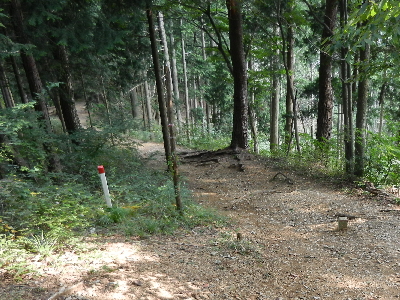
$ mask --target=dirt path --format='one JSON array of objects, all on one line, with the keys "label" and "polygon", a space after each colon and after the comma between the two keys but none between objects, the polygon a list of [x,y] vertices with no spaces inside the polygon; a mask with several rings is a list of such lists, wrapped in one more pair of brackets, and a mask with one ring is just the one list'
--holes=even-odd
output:
[{"label": "dirt path", "polygon": [[[270,163],[250,155],[221,155],[208,161],[182,157],[180,169],[185,182],[193,192],[198,202],[207,207],[213,207],[232,218],[235,224],[232,228],[199,228],[190,232],[180,232],[173,236],[153,237],[147,240],[136,241],[120,237],[104,238],[88,242],[88,253],[64,252],[61,262],[54,266],[51,261],[41,279],[18,287],[27,294],[16,293],[20,298],[11,296],[18,288],[14,286],[0,290],[0,299],[48,299],[62,287],[70,288],[51,299],[82,300],[141,299],[151,300],[162,299],[282,299],[354,299],[400,299],[400,212],[399,207],[331,188],[305,176],[274,168]],[[144,157],[152,157],[148,161],[148,167],[163,166],[164,155],[162,145],[146,142],[139,148]],[[347,231],[337,231],[337,214],[346,214],[356,217],[349,222]]]},{"label": "dirt path", "polygon": [[[399,207],[358,196],[353,198],[347,192],[334,189],[306,177],[282,171],[273,167],[265,161],[250,155],[240,157],[222,156],[217,161],[185,163],[186,159],[182,159],[181,171],[198,200],[204,205],[217,208],[237,222],[237,227],[227,231],[225,237],[213,237],[221,246],[214,251],[210,245],[210,238],[204,235],[190,237],[192,243],[209,245],[207,250],[194,252],[191,261],[193,276],[208,288],[203,293],[214,299],[400,299],[400,235],[399,226],[400,212]],[[351,215],[347,231],[337,231],[337,217],[340,213]],[[235,242],[238,232],[244,238],[239,242]],[[240,252],[249,252],[243,256]],[[186,271],[190,274],[190,268]]]}]

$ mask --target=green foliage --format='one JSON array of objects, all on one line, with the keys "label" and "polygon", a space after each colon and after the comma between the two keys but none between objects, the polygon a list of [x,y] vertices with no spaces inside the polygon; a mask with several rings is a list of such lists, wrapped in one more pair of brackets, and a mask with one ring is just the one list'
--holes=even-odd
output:
[{"label": "green foliage", "polygon": [[12,167],[12,157],[14,152],[18,152],[21,157],[28,163],[29,169],[36,170],[42,170],[47,163],[46,160],[46,155],[43,146],[43,142],[51,142],[53,137],[45,134],[37,120],[37,113],[32,112],[33,106],[33,102],[26,104],[19,104],[12,108],[0,110],[0,132],[8,137],[9,141],[0,148],[0,164],[7,166],[10,170]]},{"label": "green foliage", "polygon": [[189,132],[190,138],[190,142],[182,138],[179,140],[179,144],[185,146],[189,147],[193,149],[210,150],[215,150],[222,149],[228,146],[230,142],[230,132],[221,131],[213,128],[208,132],[206,132],[206,128],[198,126],[196,127],[190,127]]},{"label": "green foliage", "polygon": [[[320,142],[313,138],[307,134],[300,134],[300,144],[301,152],[299,153],[292,142],[289,153],[287,144],[281,144],[279,148],[272,153],[267,149],[261,149],[260,154],[265,156],[272,157],[276,163],[280,165],[283,168],[290,168],[294,170],[300,171],[304,174],[320,177],[330,176],[335,178],[343,176],[344,159],[342,156],[342,150],[340,145],[338,149],[337,139],[333,138],[328,141]],[[260,143],[264,143],[261,140]]]},{"label": "green foliage", "polygon": [[389,185],[398,185],[400,182],[400,151],[398,145],[399,142],[398,137],[394,137],[383,135],[369,133],[368,143],[366,147],[367,152],[367,156],[365,170],[365,178],[376,184]]},{"label": "green foliage", "polygon": [[9,223],[14,225],[19,234],[35,234],[39,232],[50,232],[65,237],[69,235],[72,230],[81,230],[90,225],[90,220],[93,216],[93,207],[100,204],[99,197],[93,195],[82,185],[67,183],[60,185],[49,185],[43,186],[27,180],[22,180],[15,176],[13,180],[0,182],[0,188],[4,192],[1,201],[4,208],[3,216]]}]

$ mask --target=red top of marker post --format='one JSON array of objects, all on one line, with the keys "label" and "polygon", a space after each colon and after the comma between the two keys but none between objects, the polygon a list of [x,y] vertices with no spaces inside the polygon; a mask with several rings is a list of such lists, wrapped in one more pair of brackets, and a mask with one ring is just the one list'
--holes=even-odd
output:
[{"label": "red top of marker post", "polygon": [[97,167],[98,169],[98,173],[101,174],[105,173],[104,165],[103,167],[102,165]]}]

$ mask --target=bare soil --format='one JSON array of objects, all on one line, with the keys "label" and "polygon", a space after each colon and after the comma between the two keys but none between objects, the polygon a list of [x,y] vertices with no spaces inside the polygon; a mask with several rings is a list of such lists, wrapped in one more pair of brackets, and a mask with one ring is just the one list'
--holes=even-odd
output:
[{"label": "bare soil", "polygon": [[[372,197],[356,191],[352,194],[334,184],[276,167],[276,163],[250,154],[236,154],[223,153],[209,157],[192,153],[183,153],[181,149],[180,170],[183,180],[200,204],[214,209],[232,219],[232,227],[217,228],[212,225],[190,231],[180,231],[172,236],[156,236],[143,240],[118,236],[87,236],[85,249],[74,249],[49,258],[36,257],[32,259],[32,265],[37,267],[39,274],[19,282],[13,281],[0,271],[0,300],[38,300],[57,299],[70,300],[147,299],[324,299],[400,299],[400,252],[399,207],[379,197]],[[139,149],[143,156],[148,158],[148,168],[164,168],[163,145],[145,142]],[[347,230],[338,230],[338,215],[346,215],[350,218]]]}]

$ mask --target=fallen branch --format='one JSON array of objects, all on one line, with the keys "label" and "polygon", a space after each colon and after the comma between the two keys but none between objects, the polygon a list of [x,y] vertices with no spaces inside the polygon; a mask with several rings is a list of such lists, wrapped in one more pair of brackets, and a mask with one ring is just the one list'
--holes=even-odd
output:
[{"label": "fallen branch", "polygon": [[294,181],[284,174],[280,172],[278,172],[278,173],[274,175],[272,179],[269,181],[273,181],[280,175],[284,177],[286,182],[289,184],[293,185],[294,183]]}]

